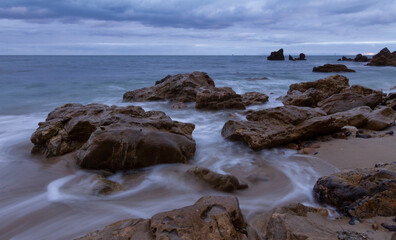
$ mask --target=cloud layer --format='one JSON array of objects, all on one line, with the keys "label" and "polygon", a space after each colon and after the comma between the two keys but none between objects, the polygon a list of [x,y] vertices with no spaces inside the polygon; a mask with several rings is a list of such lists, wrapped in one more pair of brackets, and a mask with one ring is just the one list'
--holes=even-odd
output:
[{"label": "cloud layer", "polygon": [[338,50],[353,51],[350,46],[374,47],[381,45],[396,46],[396,2],[392,0],[373,1],[339,0],[309,1],[241,0],[202,0],[198,1],[174,0],[164,1],[154,0],[3,0],[0,3],[0,44],[7,47],[0,54],[19,54],[25,51],[27,55],[32,53],[49,54],[65,54],[69,52],[85,54],[116,54],[121,53],[136,54],[209,54],[259,54],[275,47],[289,47],[291,52],[311,46],[313,50],[315,54],[326,45],[329,53]]}]

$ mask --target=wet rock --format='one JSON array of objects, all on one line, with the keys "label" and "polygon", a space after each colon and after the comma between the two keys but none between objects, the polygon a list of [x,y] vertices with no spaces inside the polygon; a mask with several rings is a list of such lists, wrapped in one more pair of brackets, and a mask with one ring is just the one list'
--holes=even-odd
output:
[{"label": "wet rock", "polygon": [[45,122],[39,124],[39,128],[33,133],[31,140],[34,145],[32,153],[43,153],[46,157],[59,156],[72,152],[76,153],[77,164],[81,167],[89,169],[124,170],[149,166],[162,163],[186,162],[194,156],[195,150],[195,141],[191,138],[195,125],[173,121],[164,113],[157,111],[149,111],[145,112],[142,108],[133,106],[123,107],[110,106],[99,104],[82,105],[78,104],[67,104],[56,109],[49,114]]},{"label": "wet rock", "polygon": [[95,195],[108,195],[116,192],[123,191],[124,189],[122,185],[116,182],[110,180],[101,175],[95,175],[91,181],[92,187],[92,194]]},{"label": "wet rock", "polygon": [[176,103],[172,105],[172,109],[179,110],[186,109],[187,107],[187,105],[186,104],[182,102],[177,102],[179,103]]},{"label": "wet rock", "polygon": [[256,92],[247,92],[241,95],[243,100],[242,101],[245,106],[263,104],[267,102],[269,98],[268,95],[262,93]]},{"label": "wet rock", "polygon": [[353,231],[338,231],[337,234],[337,239],[340,240],[372,240],[372,238],[368,236],[368,235],[364,233],[360,233]]},{"label": "wet rock", "polygon": [[284,60],[283,49],[279,49],[278,51],[271,52],[270,56],[267,57],[267,60]]},{"label": "wet rock", "polygon": [[370,60],[367,56],[363,56],[363,55],[359,53],[360,54],[357,54],[353,60],[353,61],[358,62],[369,62]]},{"label": "wet rock", "polygon": [[282,102],[286,105],[290,105],[312,107],[316,107],[317,103],[335,94],[339,93],[343,90],[349,87],[349,80],[347,77],[340,75],[333,75],[328,77],[311,82],[306,82],[298,83],[290,85],[287,95],[283,98]]},{"label": "wet rock", "polygon": [[216,196],[206,196],[198,200],[194,205],[166,212],[156,214],[150,220],[136,219],[130,219],[117,222],[106,227],[102,230],[91,233],[79,239],[84,240],[113,239],[127,240],[181,239],[202,239],[225,240],[258,240],[259,238],[257,234],[246,222],[240,210],[237,198],[233,197]]},{"label": "wet rock", "polygon": [[358,169],[337,173],[326,177],[322,177],[318,179],[314,187],[314,197],[321,203],[336,207],[338,211],[346,215],[359,218],[368,218],[376,216],[394,216],[396,213],[396,184],[396,162],[388,164],[378,165],[374,168]]},{"label": "wet rock", "polygon": [[215,110],[230,109],[245,109],[245,105],[243,104],[241,95],[235,93],[231,88],[227,87],[221,88],[215,88],[211,90],[205,90],[198,93],[196,97],[196,108],[199,109]]},{"label": "wet rock", "polygon": [[222,136],[229,140],[240,141],[246,143],[251,148],[255,150],[259,150],[283,145],[300,140],[308,139],[317,136],[331,134],[335,132],[340,131],[342,127],[347,126],[363,127],[367,122],[367,117],[371,110],[369,107],[360,107],[347,111],[329,115],[325,115],[322,111],[318,109],[288,106],[278,108],[268,109],[250,113],[246,116],[248,121],[238,121],[230,120],[225,123],[222,130]]},{"label": "wet rock", "polygon": [[347,68],[345,65],[341,64],[326,64],[322,66],[318,66],[313,68],[313,72],[355,72],[355,70]]},{"label": "wet rock", "polygon": [[139,89],[132,91],[126,92],[123,97],[123,102],[140,101],[147,101],[170,100],[180,102],[195,102],[197,93],[204,89],[213,89],[215,86],[213,79],[209,77],[207,73],[203,72],[192,72],[194,73],[178,74],[171,76],[170,74],[161,80],[156,82],[155,86]]},{"label": "wet rock", "polygon": [[380,52],[373,56],[373,57],[369,63],[366,65],[371,66],[392,66],[396,67],[396,51],[395,51],[391,53],[388,48],[383,48]]},{"label": "wet rock", "polygon": [[213,172],[206,168],[200,167],[195,167],[186,171],[185,175],[190,178],[193,178],[207,185],[216,190],[220,191],[229,192],[233,192],[237,190],[244,189],[248,187],[246,184],[241,184],[238,179],[234,176],[230,175],[226,175]]}]

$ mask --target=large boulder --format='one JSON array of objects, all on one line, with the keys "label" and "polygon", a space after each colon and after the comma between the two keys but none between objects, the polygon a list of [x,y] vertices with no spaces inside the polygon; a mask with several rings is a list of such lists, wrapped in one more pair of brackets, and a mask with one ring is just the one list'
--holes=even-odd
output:
[{"label": "large boulder", "polygon": [[363,106],[368,106],[373,109],[383,101],[384,93],[380,91],[377,91],[357,85],[354,85],[349,88],[343,89],[341,93],[335,94],[317,103],[317,106],[323,109],[327,114],[331,114],[344,111],[349,110],[356,107]]},{"label": "large boulder", "polygon": [[192,137],[192,133],[195,127],[193,124],[172,121],[165,113],[157,111],[149,111],[145,112],[142,108],[133,106],[123,107],[109,106],[98,104],[83,105],[79,104],[67,104],[49,113],[45,122],[39,123],[39,128],[33,133],[31,140],[34,145],[32,153],[43,153],[46,157],[59,156],[69,153],[76,152],[77,164],[83,168],[92,169],[125,170],[165,163],[186,162],[194,156],[196,144]]},{"label": "large boulder", "polygon": [[235,93],[232,88],[226,87],[221,88],[216,88],[209,90],[204,90],[198,93],[196,97],[196,103],[195,107],[198,109],[216,110],[229,109],[245,109],[245,105],[243,103],[241,95]]},{"label": "large boulder", "polygon": [[283,60],[285,59],[283,53],[283,49],[279,49],[278,51],[271,52],[270,56],[267,57],[267,60]]},{"label": "large boulder", "polygon": [[384,129],[390,126],[395,123],[396,117],[396,111],[389,107],[383,106],[379,106],[381,107],[378,107],[368,115],[368,120],[364,128],[376,131]]},{"label": "large boulder", "polygon": [[370,60],[367,56],[363,56],[363,55],[359,53],[359,54],[356,55],[353,61],[358,62],[369,62]]},{"label": "large boulder", "polygon": [[285,145],[285,144],[299,140],[303,140],[317,136],[331,134],[340,130],[345,126],[364,127],[367,123],[368,117],[372,111],[368,106],[355,108],[348,111],[327,115],[322,110],[311,108],[286,106],[278,108],[262,110],[260,114],[254,113],[250,113],[247,117],[247,121],[238,121],[230,120],[225,123],[222,130],[222,134],[226,139],[244,142],[252,149],[257,150]]},{"label": "large boulder", "polygon": [[313,72],[355,72],[355,70],[347,68],[345,65],[341,64],[326,64],[322,66],[318,66],[313,68]]},{"label": "large boulder", "polygon": [[373,56],[372,60],[366,65],[371,66],[392,66],[396,67],[396,51],[395,51],[391,53],[388,48],[385,48],[380,51],[380,52]]},{"label": "large boulder", "polygon": [[343,90],[349,87],[349,80],[347,77],[340,75],[333,75],[322,79],[320,79],[315,81],[298,83],[290,85],[287,95],[283,97],[282,102],[286,105],[290,105],[312,107],[316,107],[318,102],[323,100],[335,94],[339,93]]},{"label": "large boulder", "polygon": [[95,240],[108,239],[131,240],[150,240],[173,239],[200,239],[223,240],[258,240],[259,238],[257,234],[246,222],[239,207],[238,201],[236,197],[214,196],[205,196],[198,200],[194,205],[166,212],[156,214],[150,219],[130,219],[117,222],[106,227],[102,230],[93,232],[83,237],[78,240]]},{"label": "large boulder", "polygon": [[220,191],[229,192],[233,192],[237,190],[244,189],[248,187],[246,184],[241,184],[238,179],[234,176],[227,174],[228,175],[222,174],[220,174],[209,170],[209,169],[201,167],[194,167],[188,170],[187,170],[185,174],[187,178],[192,178],[216,190]]},{"label": "large boulder", "polygon": [[338,211],[346,215],[361,218],[368,218],[376,216],[392,216],[396,215],[396,162],[388,164],[382,164],[378,165],[374,168],[357,169],[338,173],[328,176],[319,178],[314,187],[314,197],[321,203],[336,207]]},{"label": "large boulder", "polygon": [[195,102],[197,93],[202,89],[212,89],[216,86],[212,78],[210,78],[208,74],[204,72],[192,72],[194,73],[178,74],[171,76],[170,74],[161,80],[156,82],[154,86],[146,88],[139,89],[132,91],[126,92],[123,97],[123,102],[140,101],[147,101],[170,100],[180,102]]},{"label": "large boulder", "polygon": [[268,101],[269,98],[267,94],[256,92],[247,92],[241,95],[243,100],[242,101],[245,106],[261,104],[263,104]]}]

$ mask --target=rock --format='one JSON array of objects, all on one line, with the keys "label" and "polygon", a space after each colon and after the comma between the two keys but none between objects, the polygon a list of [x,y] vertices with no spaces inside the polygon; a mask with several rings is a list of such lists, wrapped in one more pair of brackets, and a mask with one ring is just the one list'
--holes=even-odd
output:
[{"label": "rock", "polygon": [[116,182],[110,180],[101,175],[95,175],[91,181],[92,187],[92,194],[95,195],[107,195],[111,194],[115,192],[123,191],[124,189],[122,185]]},{"label": "rock", "polygon": [[192,72],[194,73],[178,74],[171,76],[170,74],[161,80],[156,82],[154,86],[147,88],[138,89],[133,91],[126,92],[123,97],[123,102],[140,101],[147,101],[170,100],[180,102],[195,102],[197,93],[204,89],[213,89],[215,86],[213,79],[209,77],[207,73],[203,72]]},{"label": "rock", "polygon": [[356,127],[352,126],[345,126],[341,128],[341,129],[346,136],[351,137],[356,137],[357,133],[358,133],[358,129]]},{"label": "rock", "polygon": [[380,91],[374,91],[374,90],[357,85],[354,85],[349,88],[342,90],[342,92],[331,96],[317,103],[317,106],[323,109],[327,114],[331,114],[348,110],[361,106],[368,106],[373,109],[379,104],[383,101],[384,94]]},{"label": "rock", "polygon": [[347,77],[340,75],[333,75],[328,77],[311,82],[306,82],[298,83],[290,85],[287,95],[283,98],[282,102],[286,105],[290,105],[312,107],[316,107],[318,102],[323,100],[335,94],[339,93],[343,90],[349,87],[349,80]]},{"label": "rock", "polygon": [[396,118],[396,112],[392,109],[388,107],[382,106],[376,109],[368,115],[368,120],[364,128],[376,131],[384,129],[390,126],[391,126],[391,124],[395,122]]},{"label": "rock", "polygon": [[313,72],[355,72],[355,70],[347,68],[345,65],[341,64],[324,64],[326,65],[315,67],[313,68]]},{"label": "rock", "polygon": [[353,61],[353,59],[352,58],[348,58],[344,56],[342,56],[342,58],[337,61]]},{"label": "rock", "polygon": [[100,231],[96,231],[78,239],[81,240],[96,240],[105,239],[136,240],[185,239],[200,239],[223,240],[258,240],[259,238],[257,234],[246,222],[240,210],[237,198],[233,197],[217,196],[205,196],[198,200],[194,205],[166,212],[156,214],[150,220],[138,219],[130,219],[117,222],[106,227]]},{"label": "rock", "polygon": [[195,150],[195,142],[192,138],[192,133],[195,127],[193,124],[172,121],[165,113],[157,111],[145,111],[140,107],[131,106],[125,107],[108,106],[100,104],[83,105],[79,104],[67,104],[49,113],[45,122],[39,123],[39,128],[33,133],[31,140],[34,145],[32,153],[43,153],[46,157],[59,156],[72,152],[76,153],[77,164],[82,168],[93,169],[104,169],[114,171],[131,169],[150,166],[156,164],[167,163],[186,162],[194,156]]},{"label": "rock", "polygon": [[229,192],[233,192],[237,190],[244,189],[248,187],[246,184],[241,184],[238,179],[234,176],[230,175],[226,175],[213,172],[206,168],[200,167],[195,167],[186,171],[185,175],[188,177],[192,177],[197,180],[204,183],[214,189],[220,191]]},{"label": "rock", "polygon": [[186,109],[187,107],[187,105],[186,104],[182,102],[177,102],[179,103],[176,103],[172,105],[172,109],[179,110]]},{"label": "rock", "polygon": [[266,77],[248,77],[250,78],[246,78],[246,80],[253,80],[251,81],[258,80],[267,80],[270,78]]},{"label": "rock", "polygon": [[291,61],[295,61],[295,60],[290,54],[289,56],[289,60]]},{"label": "rock", "polygon": [[388,223],[382,223],[381,226],[392,232],[396,232],[396,225],[386,224]]},{"label": "rock", "polygon": [[318,179],[314,187],[314,195],[318,202],[324,204],[336,207],[338,211],[346,215],[358,218],[368,218],[376,216],[394,216],[396,213],[396,184],[396,162],[388,164],[378,165],[374,168],[358,169],[337,173],[326,177],[322,177]]},{"label": "rock", "polygon": [[353,61],[358,62],[369,62],[370,60],[367,56],[363,56],[363,55],[359,53],[360,54],[357,54]]},{"label": "rock", "polygon": [[245,109],[245,105],[243,104],[241,95],[235,93],[231,88],[227,87],[221,88],[215,88],[211,90],[205,90],[198,93],[196,97],[196,108],[199,109],[215,110],[228,109]]},{"label": "rock", "polygon": [[267,102],[269,98],[268,95],[262,93],[256,92],[247,92],[241,95],[243,100],[242,101],[245,106],[263,104]]},{"label": "rock", "polygon": [[284,60],[283,49],[279,49],[278,51],[271,52],[270,56],[267,57],[267,60]]},{"label": "rock", "polygon": [[368,237],[368,235],[364,233],[360,233],[353,231],[338,231],[337,234],[337,239],[340,240],[372,240],[372,238]]},{"label": "rock", "polygon": [[304,53],[300,53],[299,56],[300,57],[296,60],[306,60],[306,57]]},{"label": "rock", "polygon": [[366,65],[371,66],[392,66],[396,67],[396,51],[395,51],[391,53],[388,48],[383,48],[380,52],[373,56],[373,57],[369,63]]}]

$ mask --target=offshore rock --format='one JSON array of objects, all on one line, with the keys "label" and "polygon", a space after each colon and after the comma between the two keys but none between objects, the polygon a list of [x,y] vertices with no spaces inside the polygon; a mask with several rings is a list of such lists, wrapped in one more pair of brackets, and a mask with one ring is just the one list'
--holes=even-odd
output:
[{"label": "offshore rock", "polygon": [[243,100],[242,101],[245,106],[261,104],[263,104],[267,102],[269,98],[267,94],[256,92],[247,92],[241,95]]},{"label": "offshore rock", "polygon": [[77,163],[80,167],[90,169],[125,170],[149,166],[164,163],[186,162],[194,156],[195,150],[195,142],[192,138],[192,133],[195,127],[193,124],[172,121],[165,113],[158,111],[149,111],[145,112],[142,108],[133,106],[123,107],[110,106],[99,104],[82,105],[78,104],[67,104],[49,113],[45,122],[39,123],[39,128],[33,133],[31,140],[34,145],[32,153],[43,153],[46,157],[59,156],[72,152],[76,152]]},{"label": "offshore rock", "polygon": [[241,109],[241,110],[245,109],[245,105],[243,104],[241,95],[235,93],[232,88],[226,87],[221,88],[216,88],[209,90],[205,90],[198,93],[196,97],[196,103],[195,107],[198,109],[216,110],[229,109]]},{"label": "offshore rock", "polygon": [[170,74],[161,80],[156,82],[154,86],[146,88],[139,89],[132,91],[126,92],[123,97],[123,102],[139,101],[149,101],[170,100],[178,102],[195,102],[197,93],[203,89],[212,89],[216,86],[212,78],[210,78],[208,74],[204,72],[192,72],[194,73],[178,74],[171,76]]},{"label": "offshore rock", "polygon": [[318,179],[314,187],[314,197],[321,203],[336,207],[338,211],[348,216],[359,218],[368,218],[376,216],[392,216],[396,215],[396,162],[378,165],[374,168],[356,169],[348,171],[337,173],[326,177],[322,177]]},{"label": "offshore rock", "polygon": [[271,52],[270,56],[267,57],[267,60],[283,60],[285,59],[283,53],[283,49],[279,49],[278,51]]},{"label": "offshore rock", "polygon": [[313,68],[313,72],[355,72],[355,70],[347,68],[345,65],[341,64],[324,64],[326,65],[315,67]]},{"label": "offshore rock", "polygon": [[371,60],[366,56],[361,55],[363,54],[357,54],[353,60],[353,61],[358,62],[368,62]]},{"label": "offshore rock", "polygon": [[207,185],[216,190],[220,191],[229,192],[233,192],[237,190],[244,189],[248,187],[246,184],[241,184],[238,179],[234,176],[230,175],[226,175],[213,172],[206,168],[200,167],[195,167],[186,171],[185,175],[188,177],[191,177]]},{"label": "offshore rock", "polygon": [[366,65],[371,66],[392,66],[396,67],[396,51],[395,51],[391,53],[388,48],[385,48],[380,51],[380,52],[373,56],[372,60]]},{"label": "offshore rock", "polygon": [[131,240],[151,240],[174,239],[198,239],[225,240],[258,240],[259,238],[257,234],[246,222],[241,212],[237,198],[233,197],[215,196],[205,196],[198,200],[194,205],[166,212],[156,214],[150,219],[130,219],[117,222],[106,227],[102,230],[93,232],[83,237],[78,240],[100,240],[108,239]]}]

